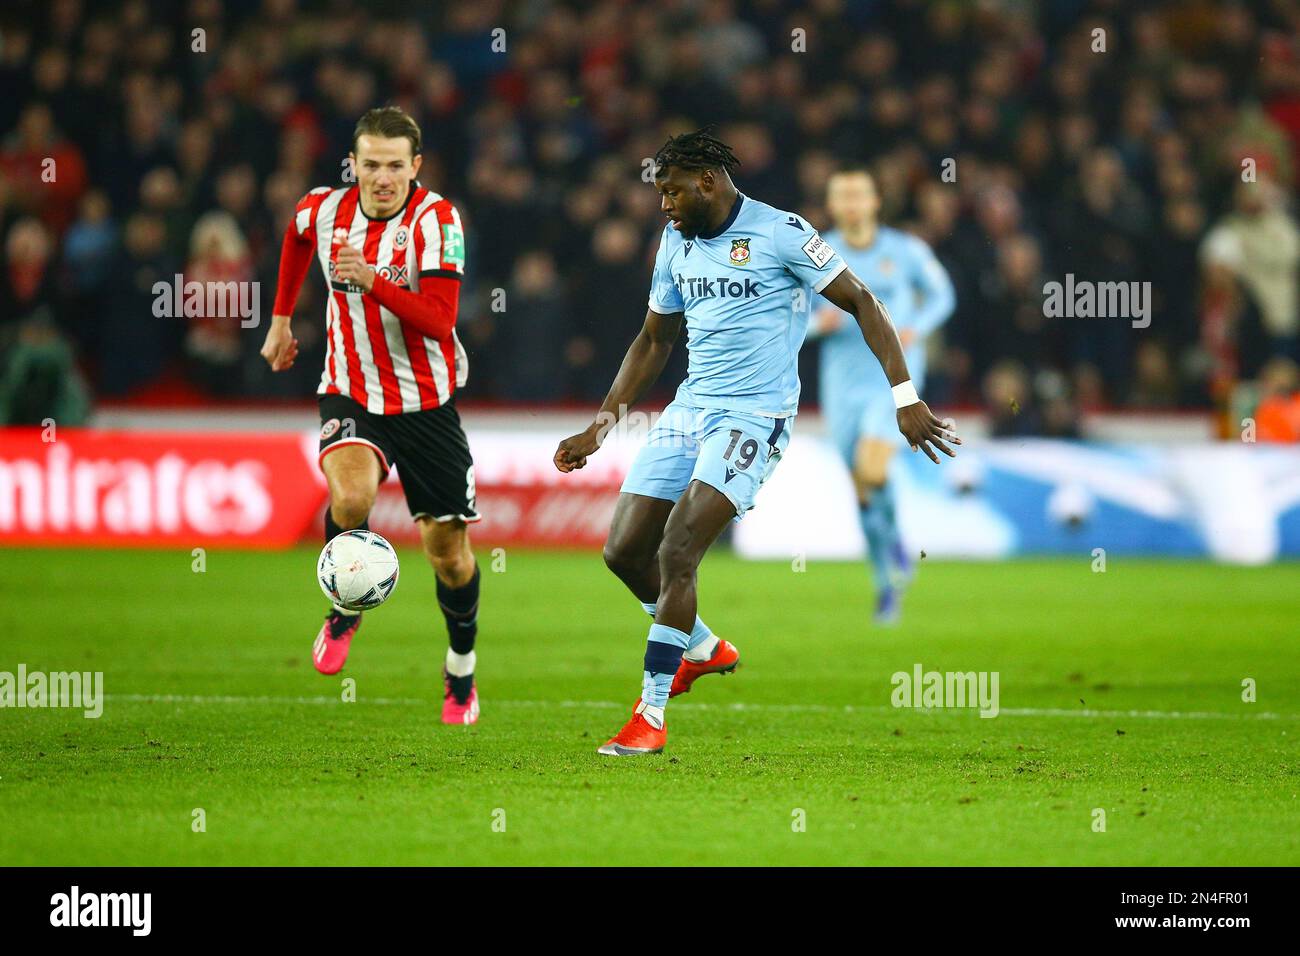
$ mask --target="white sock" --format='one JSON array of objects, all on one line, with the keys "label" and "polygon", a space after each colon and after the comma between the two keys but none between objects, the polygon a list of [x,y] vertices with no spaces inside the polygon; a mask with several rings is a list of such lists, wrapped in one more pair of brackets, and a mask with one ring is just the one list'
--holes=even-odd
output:
[{"label": "white sock", "polygon": [[638,708],[638,712],[656,729],[663,729],[665,717],[664,718],[665,711],[663,707],[658,707],[647,704],[643,701]]},{"label": "white sock", "polygon": [[476,657],[475,652],[471,651],[467,654],[458,654],[449,648],[445,661],[446,670],[451,676],[462,677],[471,675],[475,673]]},{"label": "white sock", "polygon": [[712,634],[693,648],[686,651],[683,656],[686,660],[697,663],[709,660],[713,655],[719,643],[717,636]]}]

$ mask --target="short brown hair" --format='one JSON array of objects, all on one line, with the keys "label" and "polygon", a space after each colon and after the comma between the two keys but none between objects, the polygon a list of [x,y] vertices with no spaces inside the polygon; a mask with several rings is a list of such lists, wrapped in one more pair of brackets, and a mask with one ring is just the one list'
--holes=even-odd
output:
[{"label": "short brown hair", "polygon": [[371,109],[362,115],[355,128],[353,136],[352,151],[356,153],[358,140],[361,135],[371,135],[383,138],[407,138],[411,145],[412,157],[421,153],[421,131],[416,121],[400,108],[395,106],[386,106]]}]

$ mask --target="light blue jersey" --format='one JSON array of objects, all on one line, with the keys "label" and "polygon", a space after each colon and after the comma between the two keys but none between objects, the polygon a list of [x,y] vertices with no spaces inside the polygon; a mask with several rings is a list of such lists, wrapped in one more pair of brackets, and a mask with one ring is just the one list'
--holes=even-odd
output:
[{"label": "light blue jersey", "polygon": [[670,225],[664,231],[656,259],[649,301],[650,310],[664,314],[684,312],[689,355],[688,376],[678,389],[677,401],[687,406],[772,417],[790,417],[797,412],[800,387],[796,362],[807,328],[808,312],[794,307],[805,295],[804,286],[820,293],[846,266],[828,242],[800,217],[777,209],[741,194],[719,230],[687,240]]},{"label": "light blue jersey", "polygon": [[[870,247],[853,248],[834,229],[825,234],[847,264],[887,308],[898,332],[914,331],[914,341],[904,350],[908,368],[918,392],[923,389],[926,365],[926,338],[949,318],[955,305],[955,292],[947,273],[923,240],[902,231],[880,226]],[[850,463],[858,437],[904,440],[897,430],[894,402],[885,373],[865,342],[861,330],[851,315],[842,314],[839,328],[821,338],[820,401],[836,446]],[[829,303],[812,301],[813,310],[828,307]]]},{"label": "light blue jersey", "polygon": [[737,520],[753,507],[758,491],[771,475],[788,444],[799,397],[797,357],[808,327],[807,287],[822,291],[846,266],[830,246],[802,218],[739,195],[728,219],[714,232],[686,240],[671,226],[665,229],[656,260],[648,307],[661,314],[684,312],[689,352],[688,376],[647,437],[622,486],[622,492],[676,501],[693,480],[712,486],[734,504]]}]

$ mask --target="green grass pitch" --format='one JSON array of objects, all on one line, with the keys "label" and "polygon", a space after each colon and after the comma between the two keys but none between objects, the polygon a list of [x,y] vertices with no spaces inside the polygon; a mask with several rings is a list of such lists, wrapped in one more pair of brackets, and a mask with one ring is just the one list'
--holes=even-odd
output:
[{"label": "green grass pitch", "polygon": [[[1300,633],[1300,574],[1294,564],[1251,569],[1112,558],[1105,574],[1090,571],[1091,558],[972,564],[925,561],[896,629],[872,627],[866,574],[857,564],[744,563],[723,552],[709,556],[701,572],[702,614],[742,649],[737,675],[705,678],[668,708],[669,748],[661,757],[605,759],[593,751],[623,723],[638,692],[647,619],[595,555],[510,551],[503,573],[485,568],[478,665],[484,716],[474,729],[441,726],[438,673],[446,642],[430,572],[414,550],[403,549],[403,577],[391,602],[367,617],[343,674],[326,679],[312,669],[308,652],[324,606],[313,577],[314,551],[207,554],[206,572],[194,573],[190,552],[0,551],[0,671],[103,671],[107,700],[99,720],[65,709],[0,709],[0,864],[225,865],[835,864],[1294,865],[1300,863]],[[983,720],[974,711],[893,709],[890,676],[920,663],[926,670],[999,672],[1001,715]],[[355,678],[356,702],[342,701],[342,678]],[[1256,681],[1257,701],[1242,701],[1244,679]]]}]

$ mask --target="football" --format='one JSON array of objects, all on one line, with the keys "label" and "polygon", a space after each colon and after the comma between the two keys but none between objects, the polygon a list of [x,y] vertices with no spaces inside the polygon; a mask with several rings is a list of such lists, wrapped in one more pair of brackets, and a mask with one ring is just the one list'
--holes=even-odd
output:
[{"label": "football", "polygon": [[395,550],[385,538],[372,531],[354,530],[341,533],[326,544],[318,559],[317,576],[322,591],[331,602],[347,610],[358,611],[373,609],[384,603],[392,594],[398,581],[399,563]]}]

